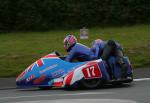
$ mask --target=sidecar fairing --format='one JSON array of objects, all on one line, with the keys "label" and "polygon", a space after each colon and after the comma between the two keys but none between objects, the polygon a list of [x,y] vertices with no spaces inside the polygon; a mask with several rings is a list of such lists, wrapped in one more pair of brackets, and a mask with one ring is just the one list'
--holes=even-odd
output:
[{"label": "sidecar fairing", "polygon": [[64,61],[62,57],[60,57],[54,52],[52,53],[47,55],[41,58],[32,64],[17,77],[16,82],[17,86],[20,87],[38,87],[42,88],[53,87],[77,87],[81,85],[88,88],[94,88],[99,86],[102,84],[109,83],[113,84],[114,83],[129,83],[133,81],[132,72],[132,68],[130,63],[127,57],[124,57],[124,61],[128,64],[128,68],[127,75],[132,78],[123,79],[117,79],[121,77],[121,70],[119,64],[118,66],[114,57],[111,57],[109,61],[110,66],[113,66],[113,72],[112,72],[116,80],[112,80],[109,74],[108,69],[109,68],[106,69],[105,61],[104,63],[101,59],[83,62],[70,62]]},{"label": "sidecar fairing", "polygon": [[16,82],[17,86],[20,87],[60,87],[77,86],[80,80],[81,81],[86,79],[87,80],[98,79],[109,80],[109,75],[108,75],[103,62],[101,59],[91,61],[81,62],[72,62],[74,63],[64,61],[61,57],[57,56],[56,53],[51,53],[41,58],[32,64],[17,77]]}]

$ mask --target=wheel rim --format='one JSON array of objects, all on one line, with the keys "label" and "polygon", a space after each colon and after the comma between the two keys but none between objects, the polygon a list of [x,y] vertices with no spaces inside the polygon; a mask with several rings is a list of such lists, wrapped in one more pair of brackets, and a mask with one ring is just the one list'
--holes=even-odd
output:
[{"label": "wheel rim", "polygon": [[101,80],[99,79],[89,79],[87,80],[83,80],[83,82],[82,82],[85,87],[90,88],[94,88],[98,87],[101,83]]}]

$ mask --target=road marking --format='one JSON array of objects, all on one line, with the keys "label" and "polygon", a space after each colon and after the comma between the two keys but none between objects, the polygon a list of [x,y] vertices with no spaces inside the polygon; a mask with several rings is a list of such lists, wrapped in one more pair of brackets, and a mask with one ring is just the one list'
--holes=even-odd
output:
[{"label": "road marking", "polygon": [[139,79],[134,79],[135,82],[142,81],[149,81],[150,79],[150,78],[137,78]]},{"label": "road marking", "polygon": [[116,94],[113,92],[84,92],[82,93],[76,93],[72,94],[72,93],[63,94],[59,94],[45,95],[36,95],[32,96],[34,95],[29,96],[31,95],[23,96],[19,96],[5,97],[1,97],[0,99],[14,99],[23,98],[27,98],[40,97],[44,97],[57,96],[73,96],[86,95],[95,95],[99,94],[97,95],[104,94],[102,95],[107,94]]},{"label": "road marking", "polygon": [[[115,92],[83,92],[81,93],[77,93],[71,94],[73,93],[62,94],[58,94],[44,95],[33,95],[35,96],[31,95],[32,96],[28,95],[24,96],[19,96],[15,95],[17,96],[7,97],[1,97],[0,99],[14,99],[23,98],[27,98],[40,97],[47,97],[52,96],[50,97],[55,96],[71,96],[84,95],[95,95],[100,94],[98,95],[103,94],[115,94]],[[132,80],[136,82],[145,81],[149,81],[150,79],[150,78],[140,78]]]},{"label": "road marking", "polygon": [[58,100],[45,100],[31,101],[16,102],[11,102],[14,103],[34,103],[32,102],[39,103],[138,103],[136,101],[130,100],[116,99],[60,99]]}]

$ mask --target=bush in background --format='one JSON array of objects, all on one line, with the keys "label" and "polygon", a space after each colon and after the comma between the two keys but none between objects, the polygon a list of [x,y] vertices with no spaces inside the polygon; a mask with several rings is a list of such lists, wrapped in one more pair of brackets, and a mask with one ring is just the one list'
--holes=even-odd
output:
[{"label": "bush in background", "polygon": [[0,3],[0,32],[22,31],[43,31],[52,29],[57,28],[77,28],[85,26],[87,27],[96,26],[120,25],[130,25],[135,24],[150,23],[150,1],[148,0],[1,0]]}]

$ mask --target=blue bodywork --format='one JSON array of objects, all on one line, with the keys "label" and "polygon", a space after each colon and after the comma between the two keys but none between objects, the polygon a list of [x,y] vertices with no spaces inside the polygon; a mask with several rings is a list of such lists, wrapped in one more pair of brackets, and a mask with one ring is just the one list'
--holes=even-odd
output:
[{"label": "blue bodywork", "polygon": [[[52,86],[54,81],[54,79],[59,78],[63,78],[72,71],[81,66],[92,61],[80,62],[69,62],[65,61],[62,59],[58,57],[50,58],[44,57],[35,62],[20,74],[16,80],[16,83],[18,87],[29,87],[34,86],[38,87],[47,86]],[[98,63],[100,70],[102,74],[101,80],[102,78],[105,81],[109,81],[110,79],[109,75],[105,67],[105,65],[102,60],[101,62]],[[120,68],[117,64],[116,66],[115,58],[111,57],[109,61],[111,65],[115,65],[114,74],[117,78],[119,78],[121,73]],[[127,62],[126,63],[130,65],[130,64],[127,57],[123,59]],[[129,65],[129,68],[128,73],[130,74],[132,71],[132,67],[131,69]],[[55,53],[48,54],[50,55],[52,54],[56,55]]]},{"label": "blue bodywork", "polygon": [[[25,71],[25,75],[21,78],[22,79],[16,82],[17,86],[21,87],[24,86],[36,86],[38,85],[36,85],[32,82],[43,75],[46,76],[45,78],[38,86],[46,86],[50,85],[47,83],[49,82],[53,79],[58,78],[64,76],[70,72],[74,69],[86,63],[87,62],[83,62],[73,63],[67,62],[59,58],[54,59],[56,58],[52,59],[43,59],[44,65],[40,67],[39,68],[36,62],[34,63],[33,64],[32,70],[30,71],[29,72],[28,67]],[[33,74],[34,76],[35,77],[31,80],[27,81],[27,79],[31,77]]]}]

